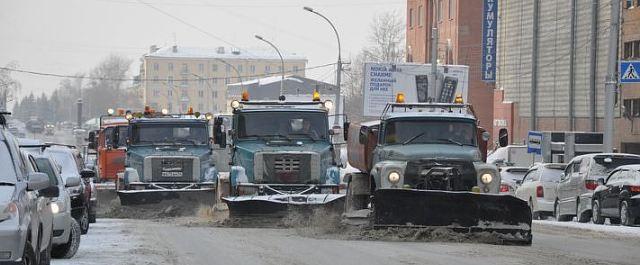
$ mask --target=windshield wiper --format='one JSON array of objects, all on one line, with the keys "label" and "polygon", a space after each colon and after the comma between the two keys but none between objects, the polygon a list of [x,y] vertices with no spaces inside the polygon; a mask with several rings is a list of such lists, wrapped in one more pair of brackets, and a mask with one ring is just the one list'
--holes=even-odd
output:
[{"label": "windshield wiper", "polygon": [[292,135],[299,135],[306,136],[312,140],[314,142],[315,142],[320,139],[317,139],[310,134],[308,133],[292,133],[288,134],[291,136]]},{"label": "windshield wiper", "polygon": [[414,136],[408,139],[401,144],[404,145],[408,144],[412,142],[418,138],[424,135],[426,133],[422,132],[418,134],[417,134]]},{"label": "windshield wiper", "polygon": [[464,144],[454,140],[450,138],[440,138],[436,140],[445,141],[461,146],[465,145]]},{"label": "windshield wiper", "polygon": [[15,186],[15,183],[5,182],[0,182],[0,186]]}]

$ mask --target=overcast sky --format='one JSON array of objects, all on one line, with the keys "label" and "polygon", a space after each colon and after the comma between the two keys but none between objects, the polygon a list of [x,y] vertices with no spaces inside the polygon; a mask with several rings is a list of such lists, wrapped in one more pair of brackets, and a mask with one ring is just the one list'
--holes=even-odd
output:
[{"label": "overcast sky", "polygon": [[[130,72],[138,71],[138,60],[148,49],[149,45],[172,45],[175,39],[178,45],[208,47],[226,46],[230,47],[229,43],[242,48],[257,48],[264,49],[266,44],[258,41],[252,36],[259,34],[275,43],[280,49],[304,55],[308,58],[308,67],[335,62],[337,55],[337,46],[334,35],[329,25],[318,16],[302,10],[302,6],[309,6],[329,17],[336,25],[341,36],[344,58],[354,55],[366,44],[369,25],[375,15],[390,10],[395,10],[404,17],[406,0],[0,0],[0,66],[15,60],[21,69],[59,74],[71,74],[88,71],[108,55],[112,53],[123,55],[134,60]],[[53,91],[61,79],[13,73],[23,86],[22,95],[30,92]],[[334,76],[330,67],[306,72],[310,77],[333,82]],[[209,33],[203,33],[160,12],[152,7],[160,9]]]}]

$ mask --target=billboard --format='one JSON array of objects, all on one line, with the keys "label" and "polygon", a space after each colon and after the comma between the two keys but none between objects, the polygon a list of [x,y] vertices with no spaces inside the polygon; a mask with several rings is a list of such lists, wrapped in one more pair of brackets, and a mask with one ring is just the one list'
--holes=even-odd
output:
[{"label": "billboard", "polygon": [[482,80],[488,82],[495,82],[496,76],[496,67],[497,25],[497,10],[498,0],[484,0],[483,17],[482,56]]},{"label": "billboard", "polygon": [[[381,115],[387,103],[395,101],[395,95],[398,93],[404,93],[406,102],[429,102],[428,93],[432,81],[430,64],[421,64],[401,63],[397,64],[387,63],[364,63],[364,70],[363,94],[364,100],[364,116],[377,116]],[[436,98],[431,101],[436,102],[452,102],[457,94],[461,94],[466,103],[467,102],[468,86],[468,74],[469,70],[468,66],[458,65],[438,65],[438,76],[436,82]]]}]

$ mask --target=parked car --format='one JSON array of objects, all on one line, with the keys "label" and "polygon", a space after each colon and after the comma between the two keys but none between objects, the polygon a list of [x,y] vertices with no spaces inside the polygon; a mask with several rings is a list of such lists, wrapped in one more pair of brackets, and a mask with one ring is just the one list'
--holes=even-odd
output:
[{"label": "parked car", "polygon": [[594,191],[598,185],[597,180],[600,178],[605,178],[608,174],[619,166],[635,164],[640,164],[640,155],[613,153],[597,153],[578,156],[572,159],[568,164],[557,187],[557,196],[554,208],[556,220],[561,221],[567,221],[574,217],[580,222],[588,222],[591,218],[592,197]]},{"label": "parked car", "polygon": [[592,206],[593,215],[592,216],[592,221],[597,224],[603,224],[607,216],[612,224],[621,223],[628,226],[636,224],[640,224],[640,165],[620,166],[610,173],[606,179],[600,178],[598,181],[600,185],[594,192]]},{"label": "parked car", "polygon": [[529,170],[521,181],[521,184],[515,192],[515,196],[528,202],[534,219],[543,219],[547,216],[553,216],[554,206],[556,196],[556,187],[561,177],[566,166],[565,164],[549,163],[544,164],[536,164]]},{"label": "parked car", "polygon": [[514,195],[517,188],[527,172],[529,168],[525,167],[499,167],[501,179],[500,190],[500,194]]},{"label": "parked car", "polygon": [[53,145],[45,149],[43,154],[50,156],[57,164],[61,166],[61,175],[66,182],[69,177],[77,177],[82,179],[81,185],[76,188],[70,188],[71,200],[71,211],[72,215],[78,222],[81,228],[82,234],[88,233],[91,215],[95,216],[97,204],[96,200],[91,198],[95,198],[95,187],[93,187],[91,178],[95,177],[95,171],[84,168],[84,163],[78,150],[65,146],[57,146]]},{"label": "parked car", "polygon": [[0,112],[0,168],[3,172],[0,176],[0,263],[35,264],[50,264],[53,228],[53,218],[50,203],[52,198],[58,197],[59,193],[58,187],[52,184],[46,174],[34,171],[33,157],[20,151],[16,140],[9,132],[4,130],[3,118]]},{"label": "parked car", "polygon": [[499,167],[507,166],[525,167],[529,168],[533,163],[542,161],[542,156],[529,153],[527,151],[527,145],[507,145],[509,146],[500,147],[496,149],[488,155],[487,159],[487,163],[494,164]]},{"label": "parked car", "polygon": [[58,197],[54,199],[51,205],[51,210],[53,214],[53,247],[51,255],[55,258],[72,258],[76,253],[80,244],[81,234],[80,224],[71,216],[71,199],[68,188],[74,188],[80,186],[81,182],[80,178],[76,177],[68,177],[65,182],[60,174],[61,170],[59,166],[48,156],[35,156],[35,161],[38,171],[47,174],[50,180],[58,186],[60,193]]}]

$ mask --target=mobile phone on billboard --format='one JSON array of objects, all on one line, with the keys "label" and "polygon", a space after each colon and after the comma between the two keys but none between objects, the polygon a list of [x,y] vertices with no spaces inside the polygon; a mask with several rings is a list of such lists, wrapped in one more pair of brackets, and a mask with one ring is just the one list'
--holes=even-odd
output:
[{"label": "mobile phone on billboard", "polygon": [[428,98],[428,75],[417,75],[415,76],[418,102],[427,102]]},{"label": "mobile phone on billboard", "polygon": [[438,103],[439,102],[450,103],[454,101],[455,95],[457,89],[458,79],[455,77],[446,76],[444,79],[443,86],[440,92],[439,99]]}]

